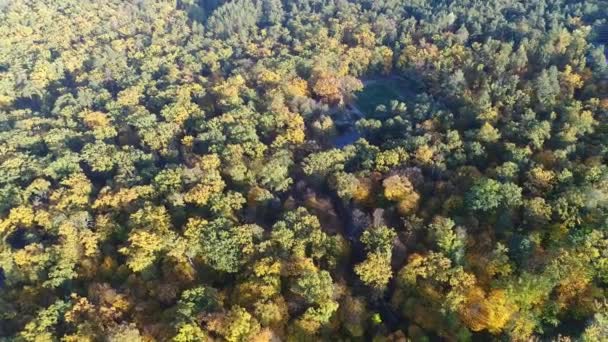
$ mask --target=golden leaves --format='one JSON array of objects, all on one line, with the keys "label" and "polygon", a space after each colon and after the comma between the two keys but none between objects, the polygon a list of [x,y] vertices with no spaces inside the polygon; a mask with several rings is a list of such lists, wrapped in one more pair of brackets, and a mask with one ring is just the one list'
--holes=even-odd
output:
[{"label": "golden leaves", "polygon": [[129,204],[138,199],[150,196],[154,193],[154,188],[150,185],[146,185],[142,186],[137,186],[129,188],[123,188],[114,193],[108,188],[103,188],[93,206],[94,209],[103,208],[109,208],[118,209],[124,207]]},{"label": "golden leaves", "polygon": [[8,217],[0,222],[0,233],[4,233],[11,229],[18,227],[29,228],[33,226],[34,222],[35,214],[33,208],[23,206],[19,206],[14,208],[10,210]]},{"label": "golden leaves", "polygon": [[241,92],[245,86],[245,79],[241,75],[237,75],[228,78],[224,81],[213,87],[212,89],[215,95],[218,97],[218,101],[220,105],[234,105],[238,104],[242,101],[239,96]]},{"label": "golden leaves", "polygon": [[290,80],[284,85],[284,90],[288,96],[299,97],[307,97],[309,94],[308,86],[308,82],[298,77],[295,77]]},{"label": "golden leaves", "polygon": [[72,209],[73,208],[80,208],[89,204],[89,197],[92,191],[92,184],[84,173],[74,173],[69,177],[62,181],[61,183],[65,188],[58,189],[51,194],[50,199],[55,202],[55,207],[60,210]]},{"label": "golden leaves", "polygon": [[392,271],[389,257],[388,257],[382,253],[369,253],[367,257],[362,263],[356,265],[354,269],[355,273],[359,276],[362,281],[369,286],[380,289],[385,287],[392,276]]},{"label": "golden leaves", "polygon": [[414,155],[415,160],[419,162],[421,164],[430,164],[434,155],[434,151],[433,148],[426,145],[421,145],[423,146],[418,147],[415,152]]},{"label": "golden leaves", "polygon": [[495,334],[500,332],[505,326],[513,314],[517,309],[515,305],[509,302],[504,291],[500,290],[493,290],[486,294],[484,290],[476,286],[469,290],[459,312],[461,318],[470,329],[474,331],[480,331],[486,329],[490,332]]},{"label": "golden leaves", "polygon": [[138,86],[132,86],[120,92],[116,101],[118,105],[123,106],[134,106],[138,105],[142,96],[142,91],[143,91],[142,87]]},{"label": "golden leaves", "polygon": [[341,92],[339,86],[339,80],[337,77],[324,72],[323,71],[313,82],[312,87],[314,94],[320,97],[328,102],[339,102],[341,98]]},{"label": "golden leaves", "polygon": [[420,197],[418,193],[417,194],[410,181],[405,177],[398,175],[394,175],[387,178],[383,181],[384,192],[384,196],[391,201],[397,201],[398,203],[397,207],[399,212],[403,214],[407,214],[413,211],[417,206]]}]

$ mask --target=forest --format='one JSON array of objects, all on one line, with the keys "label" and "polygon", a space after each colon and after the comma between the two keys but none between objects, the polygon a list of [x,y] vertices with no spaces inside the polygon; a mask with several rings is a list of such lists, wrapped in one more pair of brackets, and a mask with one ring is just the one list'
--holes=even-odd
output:
[{"label": "forest", "polygon": [[608,0],[0,0],[0,342],[151,342],[464,341],[608,342]]}]

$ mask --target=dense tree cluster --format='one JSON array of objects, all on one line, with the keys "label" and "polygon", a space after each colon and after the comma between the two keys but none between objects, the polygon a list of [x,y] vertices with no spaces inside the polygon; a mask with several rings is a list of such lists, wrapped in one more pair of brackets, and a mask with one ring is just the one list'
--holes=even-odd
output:
[{"label": "dense tree cluster", "polygon": [[0,0],[0,341],[189,341],[436,340],[608,340],[608,62],[608,4],[603,0],[476,1],[472,0],[160,0]]}]

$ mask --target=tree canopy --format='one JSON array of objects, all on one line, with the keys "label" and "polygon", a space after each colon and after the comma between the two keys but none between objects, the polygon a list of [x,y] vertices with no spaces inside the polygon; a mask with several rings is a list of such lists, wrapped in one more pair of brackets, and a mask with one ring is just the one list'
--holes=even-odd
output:
[{"label": "tree canopy", "polygon": [[157,0],[0,0],[0,341],[351,341],[506,340],[605,341],[608,337],[608,6],[604,0],[475,1],[471,0]]}]

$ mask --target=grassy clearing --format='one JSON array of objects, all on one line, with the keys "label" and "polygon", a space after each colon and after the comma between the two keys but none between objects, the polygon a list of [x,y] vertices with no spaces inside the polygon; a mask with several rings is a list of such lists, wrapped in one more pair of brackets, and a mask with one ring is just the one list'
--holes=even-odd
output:
[{"label": "grassy clearing", "polygon": [[405,80],[397,79],[381,79],[377,80],[369,80],[363,89],[357,96],[357,106],[368,117],[373,115],[377,106],[382,105],[388,106],[392,100],[407,101],[409,98],[414,96]]}]

